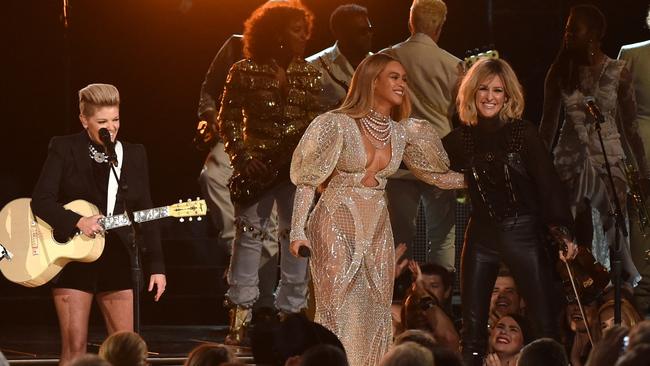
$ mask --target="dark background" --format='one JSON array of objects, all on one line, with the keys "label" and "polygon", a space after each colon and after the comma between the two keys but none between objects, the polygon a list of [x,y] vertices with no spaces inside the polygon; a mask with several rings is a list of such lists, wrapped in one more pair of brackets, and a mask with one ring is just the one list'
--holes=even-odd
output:
[{"label": "dark background", "polygon": [[[40,171],[50,137],[79,131],[77,91],[89,83],[100,82],[115,84],[122,94],[120,139],[144,144],[148,150],[154,202],[159,205],[198,195],[197,179],[205,154],[193,149],[191,142],[197,120],[196,111],[200,86],[209,63],[223,41],[232,33],[241,33],[243,21],[263,0],[70,0],[69,26],[66,32],[62,20],[63,0],[4,0],[0,6],[2,34],[0,48],[2,125],[0,132],[0,154],[3,167],[0,176],[0,207],[16,197],[29,196]],[[526,117],[535,122],[540,120],[544,76],[558,49],[567,10],[575,1],[553,0],[447,0],[448,16],[439,45],[462,59],[466,50],[493,43],[504,58],[511,62],[525,88],[527,99]],[[167,239],[165,248],[170,270],[170,290],[160,305],[143,317],[146,322],[186,322],[223,321],[222,314],[202,316],[197,304],[219,312],[223,284],[213,277],[218,254],[209,241],[189,240],[201,227],[166,224],[164,234]],[[621,45],[649,39],[650,33],[644,26],[648,0],[604,0],[590,2],[599,6],[608,19],[608,29],[603,48],[608,55],[615,58]],[[366,0],[356,2],[368,7],[375,32],[373,50],[378,50],[408,38],[407,20],[411,0]],[[27,320],[16,317],[4,320],[11,322],[44,321],[55,322],[46,289],[23,289],[0,278],[0,313],[5,307],[29,309],[29,304],[40,299],[39,310]],[[316,16],[314,34],[308,45],[307,56],[333,44],[328,28],[329,13],[346,0],[303,0]],[[174,271],[183,272],[174,278]]]}]

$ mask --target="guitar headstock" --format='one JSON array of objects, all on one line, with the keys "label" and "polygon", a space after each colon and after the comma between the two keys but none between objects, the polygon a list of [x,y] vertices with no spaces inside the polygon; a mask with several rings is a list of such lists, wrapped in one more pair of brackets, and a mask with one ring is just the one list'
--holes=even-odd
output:
[{"label": "guitar headstock", "polygon": [[207,211],[206,201],[197,197],[197,199],[195,200],[188,199],[185,203],[181,199],[179,203],[168,206],[169,216],[180,218],[180,221],[183,222],[185,217],[190,218],[187,220],[192,221],[193,217],[197,217],[197,221],[200,221],[202,216],[206,215]]}]

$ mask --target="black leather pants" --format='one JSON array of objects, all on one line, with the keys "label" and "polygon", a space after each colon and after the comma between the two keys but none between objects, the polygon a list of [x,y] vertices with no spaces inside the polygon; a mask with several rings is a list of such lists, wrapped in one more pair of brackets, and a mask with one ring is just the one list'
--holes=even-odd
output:
[{"label": "black leather pants", "polygon": [[502,223],[482,223],[478,220],[471,219],[466,232],[461,265],[461,285],[463,328],[461,333],[464,361],[467,366],[480,365],[487,349],[488,334],[487,325],[491,294],[497,275],[500,262],[505,263],[514,277],[519,293],[525,301],[527,314],[536,333],[532,336],[558,338],[557,315],[552,274],[552,268],[541,238],[540,221],[534,216],[526,215],[504,220]]}]

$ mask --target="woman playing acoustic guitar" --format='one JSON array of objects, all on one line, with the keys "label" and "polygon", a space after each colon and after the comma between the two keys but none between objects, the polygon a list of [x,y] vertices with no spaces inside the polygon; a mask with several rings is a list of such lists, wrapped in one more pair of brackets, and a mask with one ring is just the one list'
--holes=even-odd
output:
[{"label": "woman playing acoustic guitar", "polygon": [[[101,217],[114,213],[123,213],[126,207],[135,210],[152,207],[149,186],[148,170],[146,153],[143,146],[116,141],[120,125],[119,112],[119,92],[114,86],[106,84],[91,84],[79,91],[80,120],[85,131],[72,135],[55,137],[50,141],[47,158],[33,193],[31,206],[34,213],[52,226],[56,240],[64,244],[77,233],[92,238],[98,235],[106,235],[105,248],[99,259],[92,263],[73,262],[67,265],[52,282],[52,292],[61,330],[62,342],[60,364],[64,365],[76,357],[86,352],[88,325],[92,299],[95,294],[109,333],[133,329],[133,297],[128,246],[130,229],[125,227],[105,232],[98,221]],[[150,272],[149,291],[156,287],[156,302],[165,290],[166,280],[159,233],[154,223],[141,225],[145,255],[145,269]],[[105,153],[99,130],[103,128],[107,129],[115,146],[117,162],[116,166],[122,185],[129,184],[126,194],[117,195],[117,183],[110,170],[109,158]],[[66,203],[79,199],[87,201],[98,207],[102,214],[85,217],[63,207]]]}]

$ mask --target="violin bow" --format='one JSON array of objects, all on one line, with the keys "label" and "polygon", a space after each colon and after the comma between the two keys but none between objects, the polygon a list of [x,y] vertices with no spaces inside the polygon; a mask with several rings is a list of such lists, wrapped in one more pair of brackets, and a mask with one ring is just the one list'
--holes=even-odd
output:
[{"label": "violin bow", "polygon": [[575,283],[571,268],[568,262],[564,261],[570,280],[578,305],[582,317],[586,327],[587,333],[590,343],[593,348],[594,344],[590,329],[589,323],[584,311]]}]

